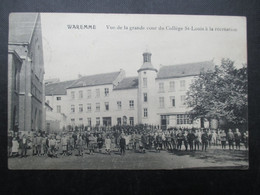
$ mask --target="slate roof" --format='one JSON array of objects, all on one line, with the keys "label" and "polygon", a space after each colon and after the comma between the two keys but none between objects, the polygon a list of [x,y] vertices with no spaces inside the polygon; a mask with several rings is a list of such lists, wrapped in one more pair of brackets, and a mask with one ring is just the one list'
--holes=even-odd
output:
[{"label": "slate roof", "polygon": [[143,70],[155,70],[157,73],[157,68],[156,70],[150,62],[145,62],[137,72],[139,72]]},{"label": "slate roof", "polygon": [[124,78],[118,85],[118,86],[115,87],[114,90],[118,90],[129,89],[134,89],[138,88],[138,77],[128,77]]},{"label": "slate roof", "polygon": [[75,83],[75,80],[72,80],[68,81],[60,82],[48,84],[45,87],[45,95],[66,95],[66,88],[70,86],[74,81]]},{"label": "slate roof", "polygon": [[30,40],[35,26],[38,13],[11,13],[9,17],[9,42],[16,43],[30,43],[31,40]]},{"label": "slate roof", "polygon": [[120,73],[120,71],[116,72],[115,72],[100,74],[94,75],[84,76],[77,80],[70,86],[67,88],[74,88],[90,86],[94,86],[108,84],[112,84],[115,79],[117,78]]},{"label": "slate roof", "polygon": [[201,71],[208,71],[206,70],[212,71],[214,70],[214,66],[213,61],[205,61],[203,62],[191,63],[175,65],[166,66],[162,66],[159,70],[158,74],[157,75],[157,79],[175,78],[188,76],[192,76],[199,75]]}]

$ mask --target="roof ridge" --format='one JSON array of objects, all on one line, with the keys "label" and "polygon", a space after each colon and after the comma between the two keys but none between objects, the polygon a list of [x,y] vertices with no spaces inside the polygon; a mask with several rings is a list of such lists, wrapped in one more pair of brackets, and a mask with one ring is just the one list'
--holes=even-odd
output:
[{"label": "roof ridge", "polygon": [[103,73],[95,74],[82,76],[81,78],[75,79],[78,80],[85,77],[92,76],[102,75],[107,74],[120,73],[120,71],[113,71],[115,72]]},{"label": "roof ridge", "polygon": [[67,82],[72,82],[78,79],[74,79],[72,80],[62,81],[51,83],[46,84],[48,85],[55,84],[59,84]]},{"label": "roof ridge", "polygon": [[186,65],[191,64],[195,64],[209,62],[213,63],[212,60],[208,60],[206,61],[207,60],[203,61],[191,62],[186,63],[182,63],[170,65],[162,65],[161,63],[161,69],[163,67],[176,66]]}]

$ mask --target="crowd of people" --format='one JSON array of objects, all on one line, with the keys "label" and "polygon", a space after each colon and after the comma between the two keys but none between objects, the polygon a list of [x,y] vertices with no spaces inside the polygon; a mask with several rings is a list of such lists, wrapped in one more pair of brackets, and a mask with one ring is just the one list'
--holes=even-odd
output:
[{"label": "crowd of people", "polygon": [[205,151],[211,146],[219,147],[225,150],[228,143],[228,150],[240,150],[242,143],[247,151],[248,147],[248,131],[240,133],[239,129],[235,129],[234,132],[230,129],[226,132],[225,130],[195,129],[171,129],[165,130],[155,129],[149,130],[142,128],[121,128],[112,128],[108,131],[106,130],[63,132],[60,134],[49,134],[42,132],[34,133],[32,137],[25,134],[19,134],[13,135],[13,133],[9,132],[8,137],[8,157],[24,157],[28,156],[27,152],[30,148],[33,156],[46,156],[53,157],[74,155],[81,156],[85,154],[94,155],[94,153],[104,153],[109,155],[113,152],[125,155],[126,150],[132,150],[135,152],[139,152],[144,153],[148,151],[154,150],[159,153],[162,150],[173,152],[179,151],[183,149],[186,151],[196,151],[200,150]]}]

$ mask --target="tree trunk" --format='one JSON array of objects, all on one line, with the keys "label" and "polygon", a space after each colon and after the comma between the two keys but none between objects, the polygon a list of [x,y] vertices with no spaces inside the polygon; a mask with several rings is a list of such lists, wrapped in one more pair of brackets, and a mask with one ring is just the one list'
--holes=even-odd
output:
[{"label": "tree trunk", "polygon": [[200,121],[201,125],[200,123],[201,128],[204,128],[204,119],[205,118],[201,117]]}]

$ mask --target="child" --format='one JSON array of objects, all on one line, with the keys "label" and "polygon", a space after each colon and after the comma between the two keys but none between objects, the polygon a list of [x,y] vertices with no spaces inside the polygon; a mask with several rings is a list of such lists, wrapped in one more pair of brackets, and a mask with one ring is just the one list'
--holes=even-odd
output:
[{"label": "child", "polygon": [[109,136],[108,134],[105,140],[106,151],[110,156],[111,144],[111,140]]},{"label": "child", "polygon": [[16,138],[14,137],[12,141],[12,156],[18,156],[19,154],[18,155],[19,144]]}]

